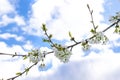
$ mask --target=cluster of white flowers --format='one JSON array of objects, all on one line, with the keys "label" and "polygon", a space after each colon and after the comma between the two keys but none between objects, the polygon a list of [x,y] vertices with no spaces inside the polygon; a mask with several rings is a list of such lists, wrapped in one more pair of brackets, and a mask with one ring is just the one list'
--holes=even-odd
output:
[{"label": "cluster of white flowers", "polygon": [[113,23],[118,21],[119,19],[120,21],[120,12],[118,12],[117,11],[116,16],[112,16],[109,21]]},{"label": "cluster of white flowers", "polygon": [[46,55],[39,50],[37,49],[35,50],[31,50],[33,51],[29,52],[29,56],[28,54],[29,58],[30,62],[31,62],[35,63],[40,61],[44,59],[45,56]]},{"label": "cluster of white flowers", "polygon": [[116,33],[120,34],[120,25],[118,23],[115,27],[114,33]]},{"label": "cluster of white flowers", "polygon": [[108,41],[108,37],[107,39],[106,35],[103,34],[103,32],[98,32],[94,34],[96,36],[94,38],[87,40],[90,42],[88,43],[95,44],[99,44],[100,43],[104,44]]},{"label": "cluster of white flowers", "polygon": [[92,45],[87,44],[89,43],[84,40],[82,41],[81,42],[83,52],[84,51],[88,50],[91,46]]},{"label": "cluster of white flowers", "polygon": [[60,61],[65,63],[69,61],[70,56],[72,55],[71,51],[70,51],[66,48],[62,50],[59,50],[56,48],[53,49],[55,53],[54,55],[59,59],[60,59]]}]

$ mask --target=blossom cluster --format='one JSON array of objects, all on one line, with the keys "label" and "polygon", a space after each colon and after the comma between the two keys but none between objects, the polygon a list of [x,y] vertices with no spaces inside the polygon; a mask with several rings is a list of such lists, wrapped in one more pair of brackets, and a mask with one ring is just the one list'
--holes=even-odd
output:
[{"label": "blossom cluster", "polygon": [[115,27],[114,33],[116,33],[120,34],[120,25],[117,24]]},{"label": "blossom cluster", "polygon": [[65,48],[61,50],[60,50],[56,48],[52,49],[54,50],[54,54],[59,60],[60,58],[60,61],[65,63],[69,61],[69,57],[70,58],[72,54],[71,51],[70,51],[66,48]]},{"label": "blossom cluster", "polygon": [[81,40],[82,50],[85,51],[90,50],[88,49],[92,46],[90,45],[89,45],[87,40],[83,40],[82,42]]},{"label": "blossom cluster", "polygon": [[39,50],[37,49],[35,50],[33,50],[30,52],[28,54],[30,62],[36,63],[44,59],[45,56],[46,55]]},{"label": "blossom cluster", "polygon": [[117,12],[116,15],[111,17],[109,21],[113,23],[118,21],[119,19],[120,21],[120,12]]},{"label": "blossom cluster", "polygon": [[88,43],[95,44],[99,44],[100,43],[105,44],[108,40],[107,36],[102,33],[104,32],[97,32],[95,33],[93,38],[88,40],[90,42]]}]

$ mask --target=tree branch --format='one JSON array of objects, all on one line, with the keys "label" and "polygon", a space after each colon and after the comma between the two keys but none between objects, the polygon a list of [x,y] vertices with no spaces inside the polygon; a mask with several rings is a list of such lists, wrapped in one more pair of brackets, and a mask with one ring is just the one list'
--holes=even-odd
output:
[{"label": "tree branch", "polygon": [[[24,71],[20,73],[21,74],[16,76],[6,79],[9,80],[13,80],[20,76],[21,76],[25,73],[27,72],[25,68],[25,70]],[[35,63],[29,67],[27,69],[29,70],[39,62]]]},{"label": "tree branch", "polygon": [[11,54],[5,53],[0,53],[0,55],[8,55],[13,57],[18,56],[22,56],[23,57],[28,55],[21,55],[20,53],[20,55],[15,52],[15,54]]}]

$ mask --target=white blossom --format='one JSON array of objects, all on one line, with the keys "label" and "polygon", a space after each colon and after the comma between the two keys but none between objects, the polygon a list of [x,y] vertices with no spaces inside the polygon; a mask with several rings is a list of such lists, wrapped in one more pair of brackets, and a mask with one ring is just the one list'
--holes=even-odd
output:
[{"label": "white blossom", "polygon": [[71,51],[70,51],[66,48],[62,50],[59,50],[56,48],[53,49],[55,53],[54,55],[59,59],[61,60],[59,61],[66,63],[64,62],[68,62],[70,57],[71,57],[72,54]]},{"label": "white blossom", "polygon": [[31,50],[33,51],[29,52],[29,56],[30,62],[31,62],[35,63],[40,61],[43,60],[45,55],[43,53],[42,54],[40,50]]},{"label": "white blossom", "polygon": [[104,32],[98,32],[94,34],[96,36],[94,37],[93,38],[88,40],[89,42],[89,43],[93,44],[97,44],[101,43],[105,44],[108,40],[108,38],[106,37],[107,36],[102,33]]},{"label": "white blossom", "polygon": [[120,21],[120,12],[117,12],[116,15],[111,17],[109,21],[113,23],[118,21],[119,19]]},{"label": "white blossom", "polygon": [[88,41],[83,40],[82,42],[81,40],[82,50],[85,51],[86,51],[90,49],[91,45],[88,44]]}]

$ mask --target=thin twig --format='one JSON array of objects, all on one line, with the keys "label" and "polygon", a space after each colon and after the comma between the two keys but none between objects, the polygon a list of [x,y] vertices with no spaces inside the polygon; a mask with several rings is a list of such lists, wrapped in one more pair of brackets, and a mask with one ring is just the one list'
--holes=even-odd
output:
[{"label": "thin twig", "polygon": [[46,36],[47,36],[48,39],[51,44],[51,46],[56,47],[54,43],[53,43],[46,30],[44,31]]},{"label": "thin twig", "polygon": [[93,9],[92,11],[87,3],[87,6],[90,13],[91,18],[91,22],[95,31],[96,31],[96,27],[94,22],[93,13]]},{"label": "thin twig", "polygon": [[[26,74],[26,70],[22,71],[24,72],[21,72],[21,74],[13,77],[11,78],[6,79],[8,80],[13,80],[20,76],[22,76],[25,72]],[[26,69],[30,69],[29,70],[39,62],[37,62],[35,63]]]},{"label": "thin twig", "polygon": [[[102,32],[105,32],[116,24],[118,24],[120,21],[120,20],[119,18],[117,22],[115,22],[103,30]],[[81,43],[83,41],[80,41],[67,47],[68,48],[73,47]],[[94,35],[91,37],[84,40],[87,41],[95,37],[95,35]]]},{"label": "thin twig", "polygon": [[120,21],[120,19],[118,19],[118,20],[105,29],[101,32],[104,32],[106,31],[116,24],[118,24]]},{"label": "thin twig", "polygon": [[27,56],[27,55],[15,54],[17,53],[13,54],[3,53],[0,53],[0,55],[8,55],[13,57],[18,56],[23,56],[21,57]]},{"label": "thin twig", "polygon": [[53,53],[55,51],[50,51],[49,53],[48,51],[46,55],[49,54]]}]

